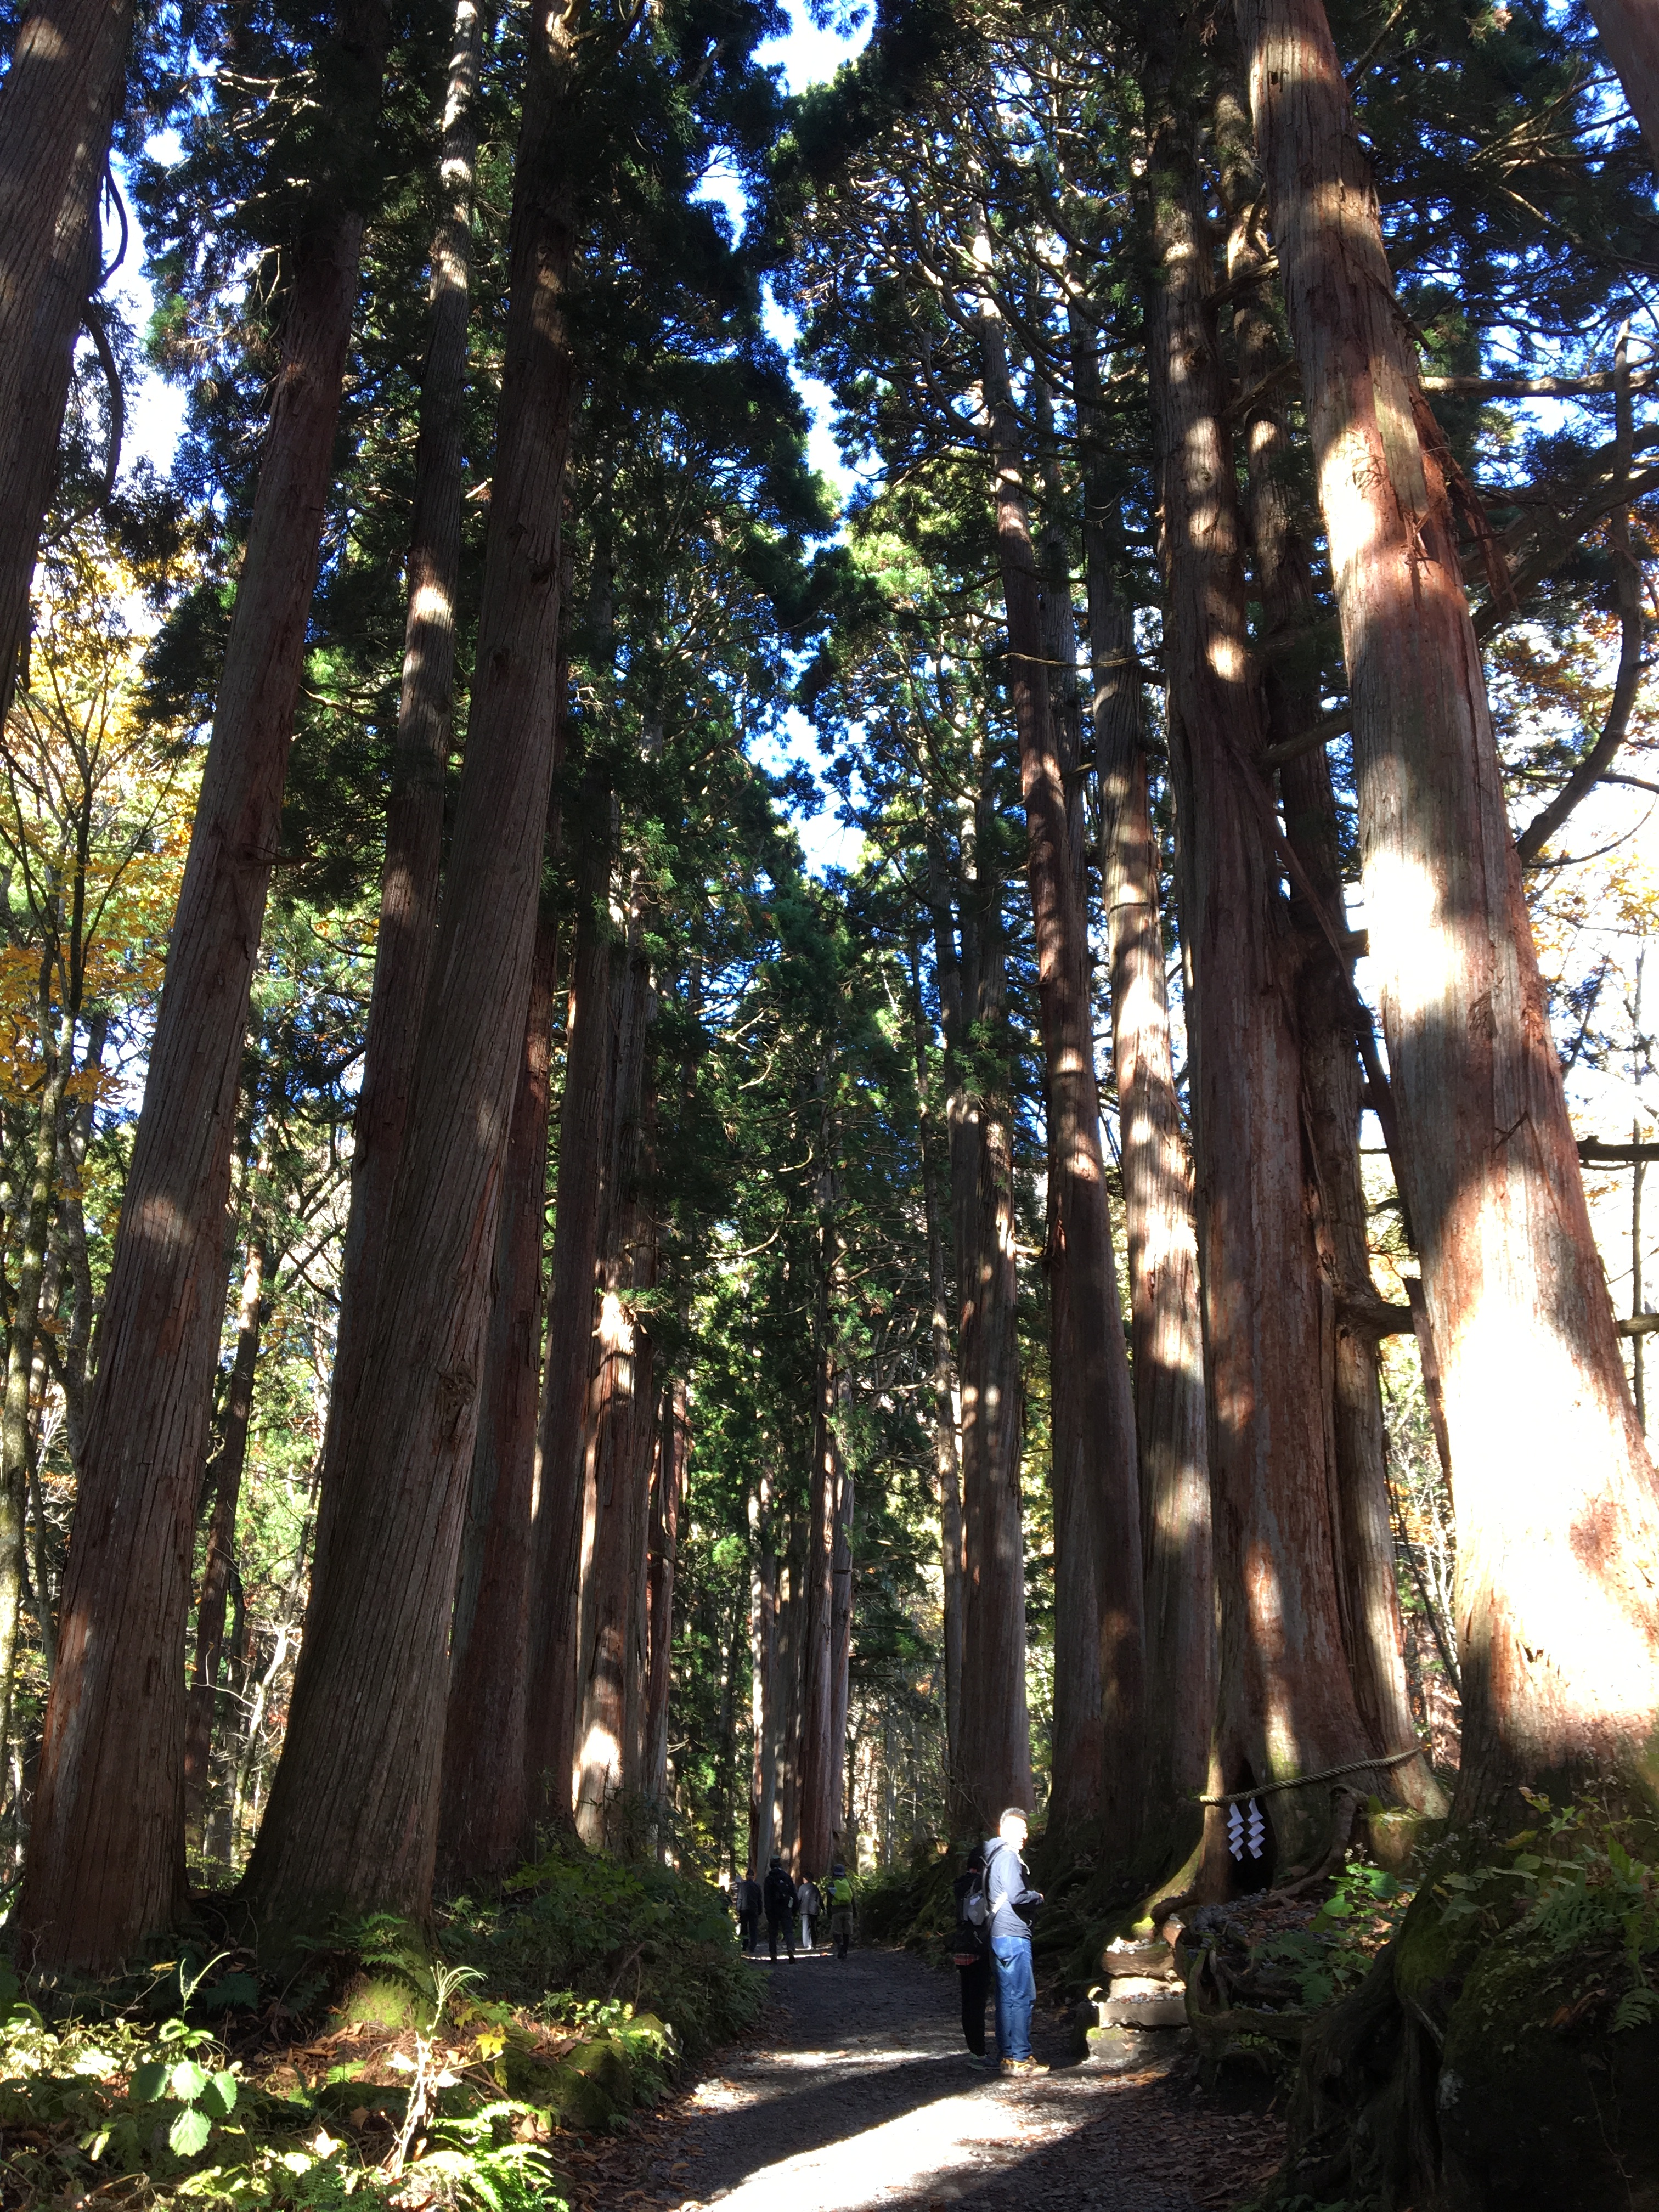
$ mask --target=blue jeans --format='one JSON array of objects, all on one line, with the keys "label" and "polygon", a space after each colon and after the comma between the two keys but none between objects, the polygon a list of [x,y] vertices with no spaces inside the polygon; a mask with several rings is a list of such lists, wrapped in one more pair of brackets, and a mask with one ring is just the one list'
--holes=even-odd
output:
[{"label": "blue jeans", "polygon": [[1031,1940],[1028,1937],[993,1937],[991,1947],[996,1973],[995,2008],[999,2057],[1003,2060],[1030,2057],[1030,2025],[1036,1994]]}]

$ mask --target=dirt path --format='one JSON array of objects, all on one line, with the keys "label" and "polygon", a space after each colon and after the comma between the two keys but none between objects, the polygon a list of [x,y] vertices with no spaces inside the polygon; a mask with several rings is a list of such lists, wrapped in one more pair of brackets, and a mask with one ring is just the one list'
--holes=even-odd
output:
[{"label": "dirt path", "polygon": [[1214,2212],[1243,2203],[1277,2160],[1278,2124],[1201,2095],[1186,2072],[1113,2076],[1070,2059],[1065,2021],[1040,2013],[1033,2023],[1034,2048],[1055,2070],[1028,2082],[1007,2081],[971,2063],[961,2043],[957,1979],[898,1951],[864,1949],[842,1962],[825,1954],[752,1969],[770,1978],[772,2000],[753,2047],[728,2053],[722,2066],[687,2090],[623,2145],[576,2155],[568,2179],[575,2212],[933,2212],[959,2206],[977,2212]]}]

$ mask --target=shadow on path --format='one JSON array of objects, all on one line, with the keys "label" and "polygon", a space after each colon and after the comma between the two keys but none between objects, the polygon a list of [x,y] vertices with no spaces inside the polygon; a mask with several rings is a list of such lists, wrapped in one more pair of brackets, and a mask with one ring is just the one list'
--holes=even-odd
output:
[{"label": "shadow on path", "polygon": [[1269,2121],[1224,2111],[1184,2081],[1143,2075],[1112,2079],[1094,2067],[1066,2063],[1065,2025],[1041,2014],[1032,2025],[1038,2055],[1059,2063],[1049,2075],[1014,2082],[973,2065],[961,2045],[956,1978],[901,1952],[857,1950],[845,1962],[821,1955],[752,1966],[769,1978],[771,2000],[753,2048],[732,2053],[635,2144],[598,2160],[590,2180],[572,2171],[578,2212],[933,2212],[958,2205],[988,2212],[1215,2212],[1246,2199],[1276,2158],[1279,2130]]}]

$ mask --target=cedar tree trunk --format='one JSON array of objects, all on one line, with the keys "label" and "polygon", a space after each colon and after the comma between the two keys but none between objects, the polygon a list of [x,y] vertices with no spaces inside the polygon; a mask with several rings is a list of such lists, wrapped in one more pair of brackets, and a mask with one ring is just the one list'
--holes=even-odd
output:
[{"label": "cedar tree trunk", "polygon": [[[652,1498],[648,1601],[648,1676],[643,1790],[665,1816],[668,1797],[668,1746],[675,1590],[680,1517],[684,1498],[690,1454],[689,1389],[684,1377],[675,1377],[664,1389],[661,1401],[660,1436]],[[773,1794],[769,1774],[762,1796],[769,1829]],[[769,1607],[768,1640],[769,1646],[771,1621]]]},{"label": "cedar tree trunk", "polygon": [[[1209,1455],[1219,1612],[1219,1702],[1212,1771],[1223,1790],[1294,1778],[1356,1759],[1371,1749],[1353,1700],[1342,1635],[1332,1487],[1320,1377],[1321,1313],[1304,1195],[1299,1052],[1285,974],[1288,933],[1274,851],[1249,781],[1261,744],[1257,696],[1248,659],[1239,530],[1220,364],[1214,349],[1210,249],[1191,152],[1156,80],[1147,88],[1153,131],[1148,169],[1158,273],[1147,302],[1147,342],[1168,591],[1164,647],[1182,836],[1182,918],[1194,978],[1188,1008],[1210,1414]],[[1332,1830],[1326,1792],[1284,1790],[1265,1801],[1278,1871],[1323,1860]],[[1206,1887],[1218,1891],[1230,1875],[1219,1809],[1206,1820]]]},{"label": "cedar tree trunk", "polygon": [[538,1448],[539,1475],[533,1534],[525,1749],[529,1820],[567,1831],[572,1826],[577,1688],[578,1610],[585,1504],[585,1419],[595,1317],[595,1283],[613,1064],[611,1051],[613,938],[607,902],[611,848],[610,794],[590,783],[583,811],[585,861],[578,883],[577,921],[566,1025],[564,1081]]},{"label": "cedar tree trunk", "polygon": [[1182,1127],[1171,1048],[1158,848],[1151,817],[1140,685],[1130,612],[1115,587],[1095,335],[1079,322],[1073,329],[1073,355],[1084,437],[1085,538],[1103,884],[1124,1200],[1134,1406],[1140,1472],[1147,1668],[1144,1814],[1148,1849],[1180,1858],[1199,1832],[1195,1798],[1206,1780],[1215,1697],[1215,1608],[1204,1359],[1191,1163]]},{"label": "cedar tree trunk", "polygon": [[59,440],[76,340],[99,271],[100,234],[97,215],[115,119],[121,107],[133,14],[131,0],[39,0],[23,15],[0,93],[0,718],[8,711],[28,625],[30,591],[43,523],[58,475]]},{"label": "cedar tree trunk", "polygon": [[1092,1528],[1102,1693],[1103,1817],[1113,1842],[1131,1844],[1138,1819],[1144,1666],[1143,1577],[1134,1419],[1102,1154],[1086,921],[1051,708],[1042,592],[1030,536],[1019,429],[1012,401],[1002,320],[987,294],[979,320],[981,369],[994,453],[998,548],[1008,629],[1008,682],[1017,730],[1028,834],[1027,872],[1036,941],[1047,1105],[1071,1338],[1068,1354],[1077,1367],[1081,1477]]},{"label": "cedar tree trunk", "polygon": [[544,902],[538,921],[528,1012],[507,1153],[478,1423],[451,1636],[438,1862],[446,1885],[502,1877],[519,1862],[527,1826],[525,1765],[526,1644],[539,1388],[542,1370],[543,1243],[546,1196],[551,1032],[557,953],[557,923]]},{"label": "cedar tree trunk", "polygon": [[[100,1352],[60,1618],[58,1668],[48,1706],[20,1924],[27,1956],[40,1966],[112,1966],[171,1918],[184,1896],[184,1645],[204,1433],[223,1305],[222,1246],[248,999],[280,817],[357,282],[362,213],[319,183],[319,222],[295,243],[283,349],[216,711],[100,1325]],[[374,131],[388,25],[380,0],[345,0],[331,34],[325,80],[342,140],[354,145]]]},{"label": "cedar tree trunk", "polygon": [[1370,179],[1321,0],[1243,0],[1239,10],[1257,137],[1292,337],[1300,358],[1352,702],[1363,882],[1402,1147],[1401,1188],[1421,1250],[1424,1296],[1441,1374],[1458,1520],[1463,1746],[1457,1813],[1504,1817],[1516,1784],[1567,1792],[1585,1772],[1623,1771],[1651,1794],[1659,1691],[1659,1490],[1632,1405],[1591,1228],[1522,890],[1481,667],[1461,574],[1437,428],[1417,386],[1417,361],[1395,307]]},{"label": "cedar tree trunk", "polygon": [[430,312],[417,428],[403,666],[375,962],[365,1036],[362,1080],[353,1121],[352,1185],[342,1267],[339,1322],[331,1384],[319,1516],[317,1561],[325,1559],[333,1511],[335,1443],[358,1381],[409,1102],[422,1011],[435,944],[447,765],[451,744],[456,602],[462,539],[463,421],[466,397],[471,209],[477,149],[476,99],[479,33],[477,0],[457,0],[440,155],[442,215],[430,248]]},{"label": "cedar tree trunk", "polygon": [[228,1593],[234,1567],[236,1522],[249,1438],[254,1382],[262,1326],[264,1285],[269,1260],[262,1222],[251,1213],[244,1274],[239,1302],[237,1337],[215,1475],[215,1497],[198,1603],[194,1672],[186,1711],[185,1768],[187,1846],[201,1850],[204,1839],[204,1820]]},{"label": "cedar tree trunk", "polygon": [[561,173],[570,107],[568,21],[535,17],[531,26],[509,242],[509,304],[474,689],[451,854],[405,1133],[360,1388],[342,1431],[337,1505],[326,1579],[313,1590],[282,1759],[246,1882],[251,1899],[268,1919],[312,1925],[328,1906],[423,1913],[430,1899],[436,1846],[449,1626],[472,1454],[500,1191],[530,994],[558,705],[560,520],[574,379],[564,318],[574,234],[569,180]]}]

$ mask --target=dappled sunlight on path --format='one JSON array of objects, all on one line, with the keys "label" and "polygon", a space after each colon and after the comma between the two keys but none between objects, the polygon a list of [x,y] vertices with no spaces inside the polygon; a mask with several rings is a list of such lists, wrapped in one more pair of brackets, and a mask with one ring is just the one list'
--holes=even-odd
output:
[{"label": "dappled sunlight on path", "polygon": [[926,2212],[949,2206],[992,2212],[1219,2212],[1245,2200],[1274,2160],[1277,2124],[1227,2111],[1197,2094],[1189,2079],[1147,2073],[1115,2079],[1068,2060],[1063,2022],[1038,2014],[1033,2039],[1055,2070],[1024,2083],[1006,2081],[969,2060],[958,2031],[957,1978],[899,1952],[861,1950],[842,1962],[823,1954],[753,1969],[771,1979],[773,2000],[752,2048],[728,2054],[723,2068],[691,2088],[634,2144],[571,2169],[576,2212]]}]

